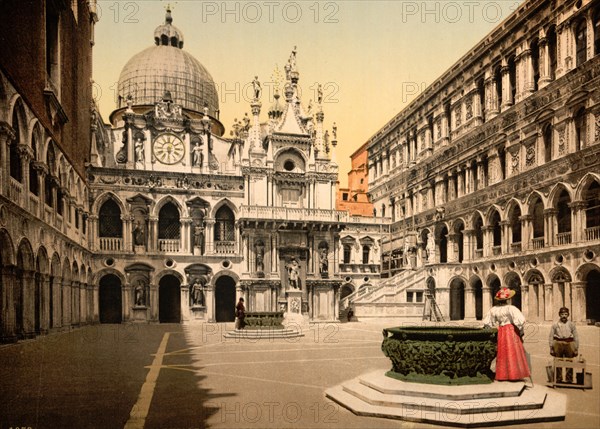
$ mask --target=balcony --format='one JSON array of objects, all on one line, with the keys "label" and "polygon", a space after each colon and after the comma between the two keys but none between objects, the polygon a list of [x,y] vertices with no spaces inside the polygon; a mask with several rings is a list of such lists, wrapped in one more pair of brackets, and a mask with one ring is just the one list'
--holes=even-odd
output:
[{"label": "balcony", "polygon": [[572,240],[571,236],[571,232],[569,231],[570,232],[558,233],[556,236],[558,246],[559,245],[566,245],[571,244],[571,240]]},{"label": "balcony", "polygon": [[234,241],[218,241],[214,243],[214,253],[220,255],[231,255],[236,254],[236,242]]},{"label": "balcony", "polygon": [[21,205],[21,198],[23,186],[22,184],[12,177],[10,177],[9,184],[9,199],[16,203],[17,205]]},{"label": "balcony", "polygon": [[520,252],[522,247],[521,242],[514,242],[516,243],[511,243],[510,247],[512,253],[516,253]]},{"label": "balcony", "polygon": [[483,249],[475,249],[475,257],[478,258],[482,258],[483,256]]},{"label": "balcony", "polygon": [[30,201],[30,212],[36,216],[39,216],[39,197],[31,193],[29,197]]},{"label": "balcony", "polygon": [[159,239],[158,242],[158,250],[162,252],[169,253],[179,253],[180,251],[180,240],[178,239]]},{"label": "balcony", "polygon": [[538,238],[533,238],[531,242],[532,243],[532,247],[534,250],[541,249],[545,247],[544,238],[542,237]]},{"label": "balcony", "polygon": [[359,216],[352,216],[346,211],[316,209],[281,207],[259,206],[242,206],[240,210],[240,218],[245,218],[265,220],[295,221],[308,222],[312,221],[321,222],[343,223],[388,224],[391,222],[391,218],[375,218]]},{"label": "balcony", "polygon": [[101,251],[112,251],[110,252],[119,251],[123,251],[123,239],[119,237],[99,237],[99,246]]},{"label": "balcony", "polygon": [[600,239],[600,226],[595,226],[597,227],[595,227],[585,228],[586,238],[587,241],[598,240]]},{"label": "balcony", "polygon": [[494,256],[500,255],[502,253],[501,251],[501,247],[499,244],[498,246],[494,246],[492,247],[492,251]]},{"label": "balcony", "polygon": [[377,264],[370,264],[348,263],[341,263],[340,266],[340,271],[343,273],[379,273],[380,266]]}]

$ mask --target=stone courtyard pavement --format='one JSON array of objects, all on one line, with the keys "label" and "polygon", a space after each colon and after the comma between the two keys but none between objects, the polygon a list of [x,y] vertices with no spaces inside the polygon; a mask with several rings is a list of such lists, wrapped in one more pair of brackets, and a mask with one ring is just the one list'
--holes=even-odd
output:
[{"label": "stone courtyard pavement", "polygon": [[[222,335],[234,324],[172,325],[98,325],[0,347],[0,429],[21,428],[163,428],[167,429],[220,428],[375,428],[441,427],[378,418],[360,417],[325,398],[324,390],[368,371],[389,369],[390,365],[380,350],[382,327],[398,326],[398,322],[377,320],[338,324],[316,324],[304,329],[304,337],[295,339],[225,340]],[[586,357],[595,385],[592,390],[558,389],[567,396],[567,416],[564,422],[522,425],[523,428],[600,428],[600,327],[579,327],[581,340],[580,351]],[[525,344],[532,358],[534,384],[545,384],[545,365],[549,360],[547,340],[550,325],[528,325]]]}]

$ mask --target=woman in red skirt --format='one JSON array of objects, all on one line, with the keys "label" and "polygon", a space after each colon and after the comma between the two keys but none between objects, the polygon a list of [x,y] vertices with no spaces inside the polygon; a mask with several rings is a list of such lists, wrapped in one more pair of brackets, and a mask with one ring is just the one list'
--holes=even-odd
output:
[{"label": "woman in red skirt", "polygon": [[502,288],[495,294],[495,299],[496,305],[492,307],[483,320],[485,327],[498,327],[497,355],[496,360],[496,374],[495,379],[500,381],[509,380],[521,380],[530,376],[530,371],[523,346],[522,336],[525,319],[520,310],[514,306],[509,304],[509,300],[515,295],[515,291],[508,288]]}]

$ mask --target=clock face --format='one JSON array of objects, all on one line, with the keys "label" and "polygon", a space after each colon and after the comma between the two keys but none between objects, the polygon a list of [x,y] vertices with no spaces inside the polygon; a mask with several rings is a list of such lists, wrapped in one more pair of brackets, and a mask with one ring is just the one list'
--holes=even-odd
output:
[{"label": "clock face", "polygon": [[180,138],[173,134],[163,134],[154,139],[153,150],[154,155],[159,162],[166,164],[174,164],[180,162],[183,158],[185,154],[185,147],[183,142]]}]

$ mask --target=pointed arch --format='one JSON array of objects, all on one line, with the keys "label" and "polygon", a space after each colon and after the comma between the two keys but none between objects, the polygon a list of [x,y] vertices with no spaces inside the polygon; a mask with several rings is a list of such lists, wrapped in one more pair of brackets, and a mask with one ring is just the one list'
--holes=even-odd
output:
[{"label": "pointed arch", "polygon": [[91,213],[98,214],[101,207],[108,199],[113,199],[116,204],[118,205],[120,210],[122,214],[126,214],[128,212],[124,203],[119,196],[115,193],[111,191],[105,191],[96,198],[92,204]]},{"label": "pointed arch", "polygon": [[38,248],[37,252],[36,265],[36,271],[42,274],[50,274],[50,263],[47,251],[43,245]]},{"label": "pointed arch", "polygon": [[9,233],[4,228],[0,228],[0,263],[4,266],[11,266],[16,264],[16,260],[15,258],[16,254],[14,244]]},{"label": "pointed arch", "polygon": [[528,209],[527,214],[532,216],[532,227],[533,225],[532,237],[534,240],[534,248],[539,247],[544,247],[545,243],[543,242],[545,235],[545,224],[544,215],[545,205],[543,196],[537,191],[533,191],[528,198]]},{"label": "pointed arch", "polygon": [[62,268],[61,270],[62,265],[59,254],[55,252],[52,257],[51,262],[50,268],[50,272],[53,277],[61,277],[62,275]]},{"label": "pointed arch", "polygon": [[575,194],[573,199],[576,201],[580,201],[584,199],[584,195],[585,191],[589,188],[589,186],[595,182],[600,184],[600,174],[590,172],[581,178],[576,187]]},{"label": "pointed arch", "polygon": [[549,193],[548,198],[548,207],[556,208],[557,203],[560,195],[563,191],[566,191],[571,201],[574,199],[575,191],[567,183],[563,182],[557,182],[552,188]]},{"label": "pointed arch", "polygon": [[224,198],[220,200],[213,206],[209,217],[216,218],[216,214],[219,209],[225,205],[231,210],[236,218],[239,216],[238,211],[238,210],[235,204],[227,198]]},{"label": "pointed arch", "polygon": [[70,282],[72,279],[72,274],[70,261],[68,257],[65,257],[63,261],[62,268],[63,266],[62,276],[63,282]]},{"label": "pointed arch", "polygon": [[186,217],[190,214],[188,214],[187,205],[181,203],[178,199],[171,195],[167,195],[157,201],[153,206],[151,205],[149,209],[151,213],[151,216],[155,216],[158,217],[161,210],[164,206],[170,203],[174,205],[177,209],[179,213],[180,217]]},{"label": "pointed arch", "polygon": [[23,238],[18,242],[17,253],[17,266],[22,269],[28,271],[33,271],[35,268],[34,260],[35,262],[35,256],[31,244],[27,238]]},{"label": "pointed arch", "polygon": [[475,239],[475,249],[481,251],[483,250],[484,245],[483,224],[484,226],[483,217],[479,211],[476,211],[473,215],[471,219],[472,224],[472,228],[474,232]]},{"label": "pointed arch", "polygon": [[215,205],[216,210],[214,216],[215,221],[213,235],[214,233],[214,238],[215,246],[217,242],[234,242],[236,233],[235,228],[235,213],[233,212],[228,204]]}]

